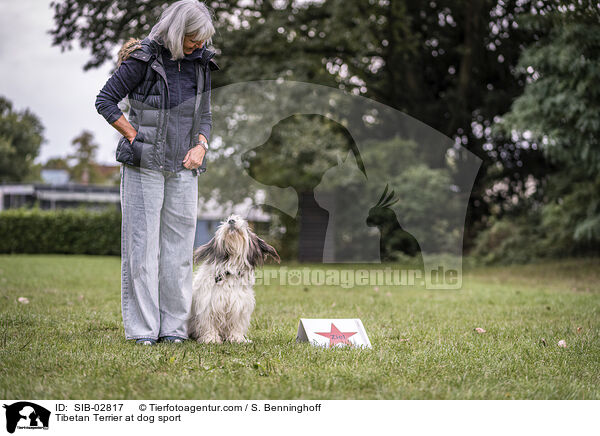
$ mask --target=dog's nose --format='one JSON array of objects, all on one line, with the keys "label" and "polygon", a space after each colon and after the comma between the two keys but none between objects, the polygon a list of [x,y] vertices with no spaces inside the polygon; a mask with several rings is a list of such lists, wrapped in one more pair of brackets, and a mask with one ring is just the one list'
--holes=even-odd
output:
[{"label": "dog's nose", "polygon": [[229,219],[228,222],[228,224],[233,225],[235,224],[235,220],[233,219]]}]

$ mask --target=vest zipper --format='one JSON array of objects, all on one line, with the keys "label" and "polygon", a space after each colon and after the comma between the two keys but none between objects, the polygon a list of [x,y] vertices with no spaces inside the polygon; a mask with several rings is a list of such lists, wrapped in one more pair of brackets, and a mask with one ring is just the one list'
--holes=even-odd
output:
[{"label": "vest zipper", "polygon": [[[163,123],[162,127],[162,134],[166,135],[166,130],[168,127],[168,122],[170,115],[170,93],[167,80],[166,73],[162,59],[159,62],[158,58],[152,63],[152,67],[159,75],[163,80],[166,89],[167,101],[164,107]],[[165,165],[165,159],[166,149],[165,144],[163,144],[162,161],[161,170]],[[161,127],[159,124],[158,128],[160,131]],[[158,66],[154,64],[157,62]]]},{"label": "vest zipper", "polygon": [[181,98],[182,93],[181,86],[181,80],[180,71],[181,73],[180,65],[180,61],[178,61],[178,77],[177,84],[179,99],[179,103],[177,107],[177,128],[175,136],[177,142],[175,148],[175,154],[173,160],[174,160],[173,165],[173,172],[177,172],[178,164],[178,158],[180,146],[179,141],[179,127],[180,117],[181,103],[182,105]]}]

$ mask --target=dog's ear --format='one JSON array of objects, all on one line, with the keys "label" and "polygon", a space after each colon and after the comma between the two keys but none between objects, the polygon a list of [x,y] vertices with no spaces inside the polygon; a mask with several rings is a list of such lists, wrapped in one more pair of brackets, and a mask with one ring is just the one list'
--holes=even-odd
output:
[{"label": "dog's ear", "polygon": [[214,256],[215,248],[216,244],[214,236],[209,242],[205,244],[200,246],[194,251],[194,255],[193,260],[194,264],[197,264],[201,262]]},{"label": "dog's ear", "polygon": [[260,249],[261,249],[265,259],[266,259],[267,256],[271,256],[277,263],[280,263],[280,257],[274,247],[273,247],[260,238],[258,238],[258,241]]},{"label": "dog's ear", "polygon": [[250,237],[250,247],[248,253],[248,260],[249,264],[253,267],[258,265],[262,265],[267,256],[271,256],[274,260],[280,263],[280,258],[275,248],[270,245],[260,238],[255,234],[251,232]]},{"label": "dog's ear", "polygon": [[227,254],[217,242],[214,236],[209,242],[197,248],[194,252],[193,263],[197,264],[203,261],[216,262],[221,262],[227,259]]}]

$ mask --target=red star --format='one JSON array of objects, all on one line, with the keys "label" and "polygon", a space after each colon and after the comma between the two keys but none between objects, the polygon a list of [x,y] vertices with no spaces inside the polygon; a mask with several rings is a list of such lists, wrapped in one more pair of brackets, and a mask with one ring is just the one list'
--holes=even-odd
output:
[{"label": "red star", "polygon": [[330,332],[315,332],[315,333],[329,338],[330,340],[329,346],[332,347],[339,343],[350,345],[354,345],[347,340],[358,332],[340,332],[338,328],[332,323]]}]

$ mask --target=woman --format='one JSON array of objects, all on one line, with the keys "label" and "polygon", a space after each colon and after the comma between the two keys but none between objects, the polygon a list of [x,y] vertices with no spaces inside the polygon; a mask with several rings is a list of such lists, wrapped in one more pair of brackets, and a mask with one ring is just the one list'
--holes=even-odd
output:
[{"label": "woman", "polygon": [[[122,218],[121,261],[122,312],[126,338],[144,345],[153,345],[160,340],[177,344],[188,338],[186,324],[191,307],[192,261],[197,211],[198,174],[205,171],[204,155],[208,147],[212,122],[210,107],[210,72],[219,68],[212,59],[214,53],[204,48],[215,32],[207,6],[196,0],[181,0],[171,5],[164,11],[148,37],[142,41],[130,40],[119,53],[120,66],[97,95],[96,109],[122,136],[117,147],[116,158],[121,164],[121,198]],[[129,120],[123,115],[117,104],[128,95],[130,105]]]}]

